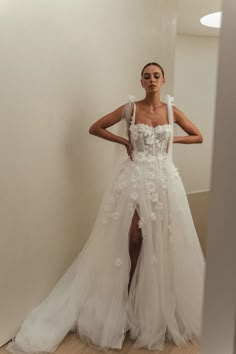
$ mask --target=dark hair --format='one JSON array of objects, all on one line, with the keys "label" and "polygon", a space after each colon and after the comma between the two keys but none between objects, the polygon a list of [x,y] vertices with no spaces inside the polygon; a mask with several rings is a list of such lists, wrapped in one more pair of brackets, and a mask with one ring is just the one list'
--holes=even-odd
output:
[{"label": "dark hair", "polygon": [[153,65],[159,67],[162,73],[164,79],[165,76],[164,71],[161,65],[155,62],[151,62],[147,64],[143,67],[141,74],[141,78],[142,77],[144,70],[149,66]]}]

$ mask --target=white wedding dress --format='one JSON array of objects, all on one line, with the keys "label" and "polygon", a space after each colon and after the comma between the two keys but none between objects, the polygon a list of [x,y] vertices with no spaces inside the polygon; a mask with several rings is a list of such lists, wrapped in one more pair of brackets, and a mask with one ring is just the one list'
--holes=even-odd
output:
[{"label": "white wedding dress", "polygon": [[[130,126],[130,137],[133,147],[133,162],[128,158],[122,163],[112,185],[105,194],[92,232],[84,248],[44,301],[28,315],[17,334],[6,348],[13,353],[25,353],[54,352],[69,331],[77,331],[80,337],[102,348],[121,349],[127,331],[137,347],[163,350],[166,338],[179,345],[199,339],[201,328],[201,323],[205,262],[193,222],[184,188],[177,170],[173,164],[171,155],[173,139],[173,113],[170,95],[167,102],[169,124],[154,127],[144,124],[135,124],[135,104]],[[130,265],[129,244],[129,233],[131,221],[136,208],[140,217],[139,226],[142,231],[143,240],[140,254],[128,295],[128,289]]]}]

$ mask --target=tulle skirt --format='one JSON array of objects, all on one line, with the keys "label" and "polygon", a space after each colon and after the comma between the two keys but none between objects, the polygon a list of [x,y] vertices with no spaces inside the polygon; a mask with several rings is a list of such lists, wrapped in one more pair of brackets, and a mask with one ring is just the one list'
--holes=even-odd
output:
[{"label": "tulle skirt", "polygon": [[[110,187],[105,194],[92,232],[84,248],[44,301],[28,315],[16,336],[6,349],[16,354],[23,353],[54,352],[60,343],[69,331],[76,331],[81,338],[103,349],[121,349],[127,330],[136,347],[163,350],[167,338],[179,346],[199,339],[201,331],[201,323],[205,261],[194,226],[185,191],[177,170],[170,160],[162,161],[155,159],[142,161],[142,156],[134,161],[127,160],[123,163]],[[128,288],[130,267],[129,242],[131,220],[136,209],[139,215],[139,226],[142,232],[143,240],[139,257],[129,292]]]}]

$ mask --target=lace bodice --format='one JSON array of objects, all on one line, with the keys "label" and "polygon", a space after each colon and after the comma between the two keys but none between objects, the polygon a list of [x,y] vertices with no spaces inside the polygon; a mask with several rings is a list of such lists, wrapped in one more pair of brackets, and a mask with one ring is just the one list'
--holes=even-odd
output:
[{"label": "lace bodice", "polygon": [[170,124],[160,125],[153,127],[146,124],[134,124],[133,119],[130,126],[130,135],[131,143],[133,147],[133,153],[134,159],[143,158],[157,157],[159,159],[163,159],[167,157],[168,147],[168,143],[170,139],[171,133],[171,128]]},{"label": "lace bodice", "polygon": [[136,124],[135,120],[136,116],[136,105],[133,99],[132,101],[133,105],[133,114],[130,121],[129,131],[131,143],[133,147],[133,160],[152,160],[156,158],[159,160],[165,160],[168,156],[171,160],[172,158],[173,132],[173,113],[171,105],[172,105],[173,99],[169,94],[167,97],[167,102],[168,124],[153,126],[147,124],[139,123]]}]

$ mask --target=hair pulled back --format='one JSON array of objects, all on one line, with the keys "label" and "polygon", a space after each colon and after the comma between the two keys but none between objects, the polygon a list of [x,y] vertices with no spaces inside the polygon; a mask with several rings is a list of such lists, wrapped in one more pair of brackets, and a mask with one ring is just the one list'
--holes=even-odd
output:
[{"label": "hair pulled back", "polygon": [[141,76],[142,78],[145,69],[149,66],[153,65],[159,67],[162,73],[164,79],[165,77],[164,70],[161,65],[155,62],[151,62],[147,64],[143,67],[143,68],[141,72]]}]

